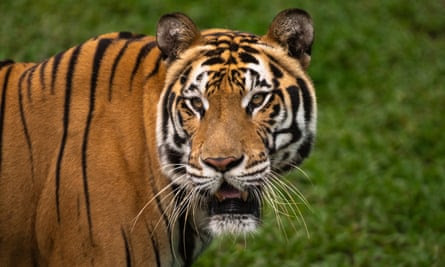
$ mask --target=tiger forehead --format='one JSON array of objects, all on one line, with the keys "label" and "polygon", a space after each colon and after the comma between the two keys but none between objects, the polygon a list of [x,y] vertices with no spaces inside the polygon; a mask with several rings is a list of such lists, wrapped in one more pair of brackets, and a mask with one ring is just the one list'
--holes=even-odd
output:
[{"label": "tiger forehead", "polygon": [[220,64],[229,65],[243,63],[247,64],[252,63],[258,64],[258,60],[254,57],[261,52],[254,46],[260,45],[261,41],[259,37],[252,34],[240,32],[215,32],[204,35],[205,45],[208,49],[202,54],[209,59],[202,63],[203,66]]},{"label": "tiger forehead", "polygon": [[208,33],[203,35],[207,45],[213,45],[219,47],[225,47],[227,48],[235,44],[247,44],[258,43],[261,38],[253,34],[235,31],[221,31],[219,32],[214,32]]},{"label": "tiger forehead", "polygon": [[[194,91],[200,91],[208,96],[222,90],[231,92],[238,91],[241,93],[248,91],[254,87],[266,85],[270,87],[261,76],[259,69],[260,69],[262,55],[260,49],[262,42],[259,36],[247,33],[230,31],[221,32],[220,31],[208,33],[203,35],[205,41],[204,45],[205,49],[200,52],[203,58],[188,68],[183,73],[181,83],[183,85],[182,92],[187,94]],[[249,84],[246,84],[246,74],[249,78]],[[196,72],[191,70],[196,67]],[[223,82],[226,78],[228,83]],[[204,75],[207,78],[203,79]],[[221,86],[224,84],[228,86]]]}]

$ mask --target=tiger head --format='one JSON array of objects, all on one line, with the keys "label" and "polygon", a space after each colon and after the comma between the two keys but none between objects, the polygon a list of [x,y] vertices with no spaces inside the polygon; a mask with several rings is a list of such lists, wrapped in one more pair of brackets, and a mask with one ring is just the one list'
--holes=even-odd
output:
[{"label": "tiger head", "polygon": [[180,13],[167,14],[160,19],[157,31],[157,45],[164,55],[168,66],[165,84],[158,106],[157,123],[157,141],[160,163],[164,173],[181,192],[182,199],[179,210],[193,213],[199,209],[203,215],[199,224],[214,235],[229,233],[240,234],[254,231],[260,223],[262,203],[271,184],[278,174],[297,166],[309,153],[314,139],[316,122],[316,106],[314,89],[305,71],[309,64],[313,34],[313,28],[310,16],[303,10],[291,9],[280,12],[272,22],[266,35],[261,36],[235,31],[217,29],[200,32],[188,17]]}]

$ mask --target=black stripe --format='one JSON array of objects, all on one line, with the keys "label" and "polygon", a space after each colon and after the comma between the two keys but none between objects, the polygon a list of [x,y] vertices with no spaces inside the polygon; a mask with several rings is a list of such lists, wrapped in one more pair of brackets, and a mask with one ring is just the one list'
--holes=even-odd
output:
[{"label": "black stripe", "polygon": [[87,167],[87,159],[88,141],[91,124],[95,107],[96,90],[97,86],[97,81],[100,69],[101,62],[107,48],[112,43],[112,39],[101,39],[98,44],[96,50],[93,62],[92,74],[91,78],[90,89],[90,99],[89,108],[84,134],[82,146],[82,173],[84,190],[84,194],[86,206],[87,216],[89,228],[90,238],[93,243],[91,212],[89,192],[88,184]]},{"label": "black stripe", "polygon": [[[179,227],[179,238],[178,249],[183,260],[184,264],[183,266],[191,266],[193,262],[193,252],[195,248],[195,239],[194,232],[192,228],[187,221],[186,212],[184,212],[178,217]],[[175,198],[176,204],[179,208],[181,206],[185,195],[185,193],[182,189],[179,194],[175,194]],[[174,190],[180,190],[177,185],[173,185]]]},{"label": "black stripe", "polygon": [[47,60],[43,62],[40,66],[40,79],[41,89],[44,90],[45,88],[45,69],[48,62]]},{"label": "black stripe", "polygon": [[240,40],[240,43],[257,44],[258,43],[258,39],[244,39]]},{"label": "black stripe", "polygon": [[131,41],[132,40],[125,42],[124,46],[121,48],[113,63],[111,75],[109,81],[108,100],[111,101],[112,97],[112,87],[115,74],[118,64]]},{"label": "black stripe", "polygon": [[[155,181],[154,177],[151,177],[151,179],[149,179],[153,195],[155,195],[155,198],[156,202],[159,212],[161,215],[167,230],[167,234],[170,248],[171,255],[175,255],[174,254],[173,246],[171,238],[172,237],[171,232],[171,224],[168,219],[166,214],[162,206],[160,197],[158,194],[159,191],[155,183]],[[165,193],[168,194],[170,193]]]},{"label": "black stripe", "polygon": [[272,112],[269,114],[269,118],[271,119],[275,119],[275,116],[276,118],[279,114],[281,110],[281,108],[279,104],[275,104],[272,108]]},{"label": "black stripe", "polygon": [[150,42],[143,46],[139,52],[139,53],[136,60],[136,64],[135,64],[131,75],[130,86],[130,91],[132,88],[133,80],[136,73],[142,61],[145,57],[156,45],[156,43],[154,42]]},{"label": "black stripe", "polygon": [[155,66],[151,72],[147,75],[145,79],[147,80],[148,79],[157,74],[158,70],[159,72],[160,63],[163,57],[162,58],[162,54],[160,54],[157,59],[155,65]]},{"label": "black stripe", "polygon": [[296,114],[298,110],[299,106],[299,91],[298,87],[294,86],[291,86],[287,88],[286,89],[289,95],[289,97],[291,101],[291,111],[293,114],[293,123],[295,122]]},{"label": "black stripe", "polygon": [[81,214],[80,205],[80,198],[78,193],[77,198],[77,218],[79,219]]},{"label": "black stripe", "polygon": [[305,140],[300,146],[298,150],[298,154],[300,155],[301,159],[301,160],[309,156],[312,147],[314,136],[311,134],[307,136]]},{"label": "black stripe", "polygon": [[123,31],[125,32],[119,32],[118,37],[118,38],[125,39],[129,39],[133,37],[133,34],[131,32],[127,32]]},{"label": "black stripe", "polygon": [[[175,133],[174,136],[174,142],[177,147],[181,147],[184,143],[185,145],[186,139],[179,136],[179,134]],[[180,123],[182,127],[182,119],[180,119]],[[182,118],[179,113],[178,116],[180,118]]]},{"label": "black stripe", "polygon": [[269,126],[273,126],[276,122],[275,120],[271,119],[266,121],[265,121]]},{"label": "black stripe", "polygon": [[303,102],[305,114],[305,122],[308,124],[311,118],[312,112],[312,98],[311,96],[308,88],[305,81],[303,79],[299,78],[298,77],[297,82],[298,84],[302,93]]},{"label": "black stripe", "polygon": [[245,50],[247,52],[253,54],[259,54],[259,51],[256,49],[250,46],[241,46],[241,48]]},{"label": "black stripe", "polygon": [[295,71],[296,70],[290,69],[288,68],[287,64],[280,64],[280,61],[277,59],[272,55],[266,52],[265,53],[269,59],[275,63],[280,67],[286,72],[290,74],[294,73]]},{"label": "black stripe", "polygon": [[35,72],[36,68],[39,65],[34,65],[30,70],[27,79],[27,84],[28,100],[30,102],[32,102],[32,88],[31,84],[34,72]]},{"label": "black stripe", "polygon": [[237,64],[237,60],[234,58],[236,57],[230,56],[226,64],[230,64],[228,65],[233,64]]},{"label": "black stripe", "polygon": [[239,45],[235,43],[230,44],[230,48],[229,46],[230,51],[236,52],[239,48]]},{"label": "black stripe", "polygon": [[[173,119],[173,105],[175,102],[176,97],[176,93],[175,92],[171,92],[169,96],[168,95],[167,108],[169,112],[170,118],[170,119],[173,123],[174,120]],[[173,125],[174,127],[174,124]]]},{"label": "black stripe", "polygon": [[269,65],[272,72],[274,76],[274,78],[282,78],[283,76],[283,74],[275,64],[271,63]]},{"label": "black stripe", "polygon": [[154,238],[152,234],[151,238],[152,246],[155,254],[156,260],[156,262],[157,266],[161,266],[160,254],[157,242]]},{"label": "black stripe", "polygon": [[[56,196],[56,204],[57,220],[59,224],[61,220],[60,213],[60,193],[59,195],[60,187],[60,178],[61,166],[65,148],[67,140],[68,132],[70,109],[71,101],[72,79],[75,66],[76,65],[78,56],[80,52],[81,46],[76,47],[71,56],[68,69],[66,75],[65,101],[64,103],[63,126],[63,130],[60,148],[57,160],[56,167],[56,171],[55,184],[56,188],[55,192]],[[55,78],[53,74],[53,82]]]},{"label": "black stripe", "polygon": [[[289,97],[291,101],[291,109],[290,113],[292,114],[292,123],[289,128],[284,129],[274,132],[274,142],[279,134],[287,133],[292,135],[292,139],[285,145],[280,146],[280,150],[281,150],[287,147],[301,138],[302,134],[297,122],[296,119],[297,114],[300,103],[299,92],[299,88],[295,86],[289,86],[286,90],[288,93]],[[276,147],[275,147],[271,153],[275,153]]]},{"label": "black stripe", "polygon": [[24,112],[23,101],[23,92],[22,94],[23,86],[23,81],[25,76],[27,75],[30,70],[30,68],[29,68],[21,74],[19,81],[19,105],[21,121],[23,126],[25,138],[29,152],[29,158],[31,165],[31,169],[32,179],[34,179],[34,167],[32,149],[32,145],[29,132],[28,129]]},{"label": "black stripe", "polygon": [[239,53],[239,58],[240,58],[242,62],[247,63],[259,64],[258,60],[253,56],[248,53],[241,52],[243,53]]},{"label": "black stripe", "polygon": [[201,66],[210,65],[221,64],[225,62],[223,58],[219,57],[213,57],[208,59],[200,65],[203,65]]},{"label": "black stripe", "polygon": [[261,131],[258,130],[256,131],[259,136],[261,137],[265,147],[269,149],[269,153],[272,154],[275,152],[275,148],[273,143],[272,145],[270,141],[269,143],[269,137],[265,131],[261,129]]},{"label": "black stripe", "polygon": [[[260,153],[260,155],[259,156],[263,159],[259,160],[255,160],[246,166],[245,169],[249,169],[257,165],[264,163],[265,161],[264,159],[265,155],[264,153]],[[248,176],[251,174],[246,175]]]},{"label": "black stripe", "polygon": [[228,49],[224,48],[215,48],[217,49],[212,49],[204,53],[204,56],[207,57],[220,57],[222,53],[226,51]]},{"label": "black stripe", "polygon": [[169,113],[168,104],[169,96],[172,90],[174,83],[173,83],[169,85],[163,97],[163,101],[162,106],[163,107],[162,114],[162,131],[163,137],[162,135],[164,142],[167,138],[168,132],[168,127]]},{"label": "black stripe", "polygon": [[119,32],[118,37],[118,38],[125,39],[133,39],[142,38],[146,36],[143,34],[137,34],[129,32],[122,31],[124,32]]},{"label": "black stripe", "polygon": [[35,267],[39,267],[38,255],[37,253],[39,252],[33,251],[32,254],[32,266]]},{"label": "black stripe", "polygon": [[[268,167],[268,166],[262,169],[255,171],[251,173],[244,174],[237,177],[244,177],[253,176],[255,175],[264,173],[265,171]],[[253,164],[248,167],[251,167],[264,162],[265,161],[260,161],[262,162],[256,162]]]},{"label": "black stripe", "polygon": [[[241,75],[240,70],[235,70],[233,69],[229,72],[232,74],[228,76],[229,81],[232,83],[233,83],[242,89],[240,92],[241,93],[246,90],[245,87],[245,78],[242,78]],[[219,80],[221,81],[221,77]]]},{"label": "black stripe", "polygon": [[[184,76],[188,68],[192,69],[191,65],[202,55],[200,54],[195,57],[191,58],[190,58],[182,65],[187,66],[189,66],[185,71],[182,69],[179,70],[174,73],[175,74],[171,76],[174,77],[170,80],[172,81],[171,84],[177,83],[176,82],[177,80],[182,78],[183,74]],[[164,58],[163,58],[164,60],[166,59]]]},{"label": "black stripe", "polygon": [[14,63],[14,61],[9,59],[1,61],[0,62],[0,71],[2,68]]},{"label": "black stripe", "polygon": [[126,261],[126,266],[131,267],[132,265],[131,255],[130,251],[130,247],[128,239],[123,228],[121,228],[121,231],[124,242],[125,249]]},{"label": "black stripe", "polygon": [[156,261],[156,266],[160,267],[161,266],[161,262],[159,248],[158,243],[154,235],[152,230],[149,227],[145,221],[146,230],[147,230],[149,237],[150,235],[150,240],[152,245],[153,251],[155,255]]},{"label": "black stripe", "polygon": [[0,172],[1,174],[2,166],[2,152],[3,130],[5,114],[6,98],[10,74],[13,67],[14,66],[10,66],[7,71],[5,75],[2,92],[1,104],[0,119]]},{"label": "black stripe", "polygon": [[57,75],[57,73],[58,67],[62,58],[64,54],[64,52],[62,52],[58,54],[54,57],[53,64],[52,72],[51,89],[51,94],[54,94],[55,92],[55,88],[54,88]]},{"label": "black stripe", "polygon": [[290,144],[298,140],[302,137],[302,134],[300,129],[298,126],[297,122],[294,120],[290,127],[285,129],[277,130],[279,131],[274,132],[274,137],[275,139],[277,135],[285,133],[289,133],[293,135],[293,137],[287,145],[281,147],[281,148],[285,148],[286,147]]},{"label": "black stripe", "polygon": [[184,262],[184,266],[192,266],[193,260],[193,252],[195,248],[195,239],[193,231],[189,224],[186,220],[186,218],[185,214],[182,214],[178,220],[179,220],[179,229],[180,235],[179,250]]},{"label": "black stripe", "polygon": [[285,152],[282,157],[281,160],[281,161],[285,161],[290,157],[290,153],[289,152]]},{"label": "black stripe", "polygon": [[190,67],[186,68],[184,72],[181,75],[179,81],[180,79],[180,84],[183,85],[184,85],[187,80],[190,77],[188,77],[192,69],[191,65]]},{"label": "black stripe", "polygon": [[[173,149],[167,144],[164,145],[165,149],[165,152],[168,159],[169,163],[173,163],[174,165],[178,164],[178,165],[182,162],[183,154],[180,152]],[[185,171],[184,167],[178,167],[178,171],[180,172],[184,172]]]},{"label": "black stripe", "polygon": [[215,46],[217,47],[223,45],[221,44],[227,45],[227,49],[231,44],[231,41],[223,39],[224,40],[217,39],[213,39],[208,41],[207,40],[206,45],[210,45]]}]

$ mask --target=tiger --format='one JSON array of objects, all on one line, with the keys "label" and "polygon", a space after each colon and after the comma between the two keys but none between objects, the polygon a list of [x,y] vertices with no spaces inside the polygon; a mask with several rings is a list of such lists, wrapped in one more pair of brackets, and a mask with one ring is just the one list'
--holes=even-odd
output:
[{"label": "tiger", "polygon": [[245,32],[225,29],[211,29],[200,31],[188,16],[180,12],[165,14],[159,19],[155,36],[118,32],[97,36],[39,63],[23,63],[7,60],[0,63],[1,112],[0,117],[0,266],[190,266],[215,237],[227,235],[244,235],[256,232],[261,225],[263,207],[274,179],[301,164],[311,151],[315,137],[317,112],[315,90],[307,71],[310,62],[314,33],[312,19],[306,11],[295,8],[282,11],[274,17],[265,35],[260,36]]}]

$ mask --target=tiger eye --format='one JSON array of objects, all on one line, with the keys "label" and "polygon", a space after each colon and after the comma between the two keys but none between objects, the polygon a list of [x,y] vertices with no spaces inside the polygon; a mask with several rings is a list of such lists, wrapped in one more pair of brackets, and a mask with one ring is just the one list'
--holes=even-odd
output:
[{"label": "tiger eye", "polygon": [[203,107],[203,103],[201,99],[197,97],[195,97],[191,99],[191,104],[193,108],[197,110],[201,110]]},{"label": "tiger eye", "polygon": [[258,106],[262,104],[265,98],[265,94],[259,93],[254,95],[253,95],[251,99],[251,103],[255,106]]}]

